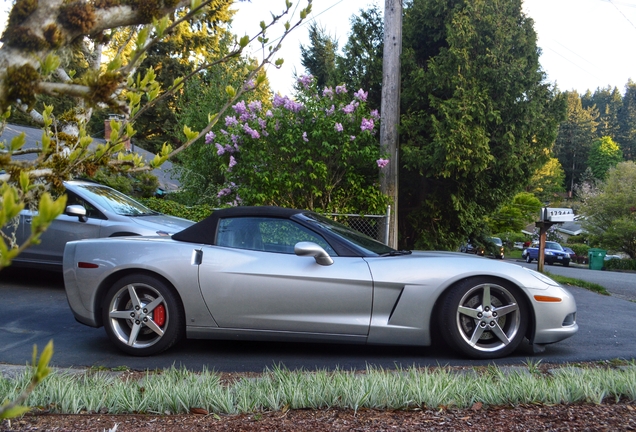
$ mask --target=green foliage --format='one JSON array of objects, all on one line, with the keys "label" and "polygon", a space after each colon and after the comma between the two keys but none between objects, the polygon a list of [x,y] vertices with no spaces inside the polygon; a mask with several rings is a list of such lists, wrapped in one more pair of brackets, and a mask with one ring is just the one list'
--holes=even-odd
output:
[{"label": "green foliage", "polygon": [[583,226],[589,233],[591,243],[606,249],[613,249],[627,253],[632,258],[636,258],[636,163],[629,161],[619,163],[613,168],[609,170],[607,179],[599,184],[598,191],[593,191],[584,197],[584,202],[580,211],[585,215]]},{"label": "green foliage", "polygon": [[618,163],[623,160],[622,152],[617,143],[613,141],[611,137],[605,136],[594,141],[590,150],[587,163],[596,179],[604,179],[609,169]]},{"label": "green foliage", "polygon": [[197,222],[209,216],[213,210],[209,205],[202,205],[186,206],[170,199],[161,199],[153,197],[151,198],[145,198],[139,199],[140,202],[153,210],[166,214],[191,220]]},{"label": "green foliage", "polygon": [[561,195],[565,192],[565,173],[558,159],[551,157],[546,163],[533,174],[526,191],[533,193],[541,202],[553,202],[559,199]]},{"label": "green foliage", "polygon": [[336,53],[338,49],[338,44],[336,39],[326,34],[324,28],[320,28],[314,20],[309,27],[309,46],[306,47],[301,44],[300,48],[301,52],[301,63],[304,67],[306,71],[316,79],[316,85],[320,88],[327,86],[333,86],[338,84],[336,72]]},{"label": "green foliage", "polygon": [[519,192],[513,199],[511,203],[503,205],[500,209],[491,216],[488,217],[489,226],[492,232],[500,233],[503,232],[515,232],[520,231],[531,222],[537,220],[542,204],[533,194],[526,192]]},{"label": "green foliage", "polygon": [[622,107],[623,103],[621,92],[615,86],[612,90],[610,86],[603,88],[597,88],[593,95],[589,90],[581,98],[582,105],[584,109],[595,108],[598,113],[597,137],[609,136],[615,141],[619,142],[620,136],[620,130],[619,113]]},{"label": "green foliage", "polygon": [[636,83],[630,79],[625,87],[625,93],[623,97],[622,105],[618,113],[618,118],[620,129],[619,136],[617,140],[620,145],[626,160],[636,160]]},{"label": "green foliage", "polygon": [[298,81],[295,100],[278,95],[274,96],[271,110],[265,108],[257,101],[247,104],[242,102],[232,107],[237,115],[225,117],[225,129],[205,137],[211,148],[215,148],[224,172],[225,181],[217,195],[223,204],[275,205],[314,210],[345,213],[356,212],[383,213],[386,208],[386,197],[380,192],[378,182],[381,155],[375,122],[378,118],[377,112],[369,112],[366,103],[366,93],[360,90],[351,95],[344,86],[329,87],[320,92],[311,76],[303,76]]},{"label": "green foliage", "polygon": [[568,241],[568,247],[569,247],[575,252],[577,256],[582,257],[587,257],[588,255],[589,246],[585,244],[576,243],[571,245]]},{"label": "green foliage", "polygon": [[430,249],[451,248],[482,224],[485,218],[525,187],[535,170],[545,163],[556,134],[556,129],[564,110],[563,102],[545,81],[545,75],[540,67],[533,22],[523,14],[520,0],[470,1],[414,0],[405,11],[402,72],[401,141],[403,169],[400,173],[400,215],[407,215],[401,235],[405,246]]},{"label": "green foliage", "polygon": [[598,112],[593,108],[584,109],[582,105],[580,97],[576,91],[564,93],[567,103],[567,119],[560,124],[557,138],[554,149],[555,153],[565,172],[566,189],[572,191],[575,185],[581,181],[581,176],[587,167],[587,162],[588,156],[592,143],[596,137],[596,132]]},{"label": "green foliage", "polygon": [[369,6],[366,10],[362,9],[351,18],[351,30],[347,42],[343,48],[342,55],[338,55],[336,59],[337,77],[351,89],[368,89],[368,104],[372,107],[380,107],[381,105],[384,32],[382,11],[377,4]]},{"label": "green foliage", "polygon": [[587,242],[587,236],[582,234],[577,235],[568,237],[567,242],[568,245],[577,244],[583,244]]},{"label": "green foliage", "polygon": [[636,271],[636,259],[611,259],[604,262],[604,267],[608,270],[623,270]]},{"label": "green foliage", "polygon": [[24,390],[11,402],[4,402],[0,407],[0,420],[17,417],[29,412],[30,408],[19,405],[28,397],[38,384],[44,380],[50,372],[49,364],[53,354],[53,342],[51,339],[42,352],[39,359],[37,357],[37,346],[34,344],[32,362],[33,373],[30,382]]}]

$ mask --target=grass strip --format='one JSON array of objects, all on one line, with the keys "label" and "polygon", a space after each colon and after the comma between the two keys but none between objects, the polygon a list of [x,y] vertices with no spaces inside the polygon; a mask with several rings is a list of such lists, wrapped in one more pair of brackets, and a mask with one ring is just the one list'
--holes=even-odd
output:
[{"label": "grass strip", "polygon": [[610,296],[611,294],[602,286],[598,284],[574,278],[564,276],[556,275],[546,271],[545,274],[559,283],[565,285],[580,287],[603,295]]},{"label": "grass strip", "polygon": [[[27,405],[48,412],[64,414],[96,413],[125,414],[133,413],[168,414],[188,413],[193,408],[203,409],[212,414],[232,414],[293,409],[319,409],[338,408],[358,410],[363,409],[469,408],[477,402],[487,406],[513,406],[521,404],[561,404],[636,401],[636,361],[632,360],[617,367],[560,367],[547,373],[531,363],[524,367],[503,369],[493,366],[458,371],[451,368],[409,368],[392,370],[370,367],[363,371],[292,371],[282,368],[269,369],[256,378],[241,378],[228,384],[221,381],[219,374],[207,371],[197,372],[173,368],[162,371],[148,372],[141,379],[129,380],[104,372],[91,372],[77,376],[54,372],[39,385],[26,401]],[[30,376],[27,370],[23,375],[13,379],[0,378],[0,399],[11,400],[28,384]]]}]

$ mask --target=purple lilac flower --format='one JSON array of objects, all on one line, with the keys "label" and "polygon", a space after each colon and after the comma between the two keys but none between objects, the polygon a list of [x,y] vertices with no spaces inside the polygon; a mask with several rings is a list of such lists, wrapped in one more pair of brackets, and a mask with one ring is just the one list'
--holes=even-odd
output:
[{"label": "purple lilac flower", "polygon": [[238,120],[233,116],[226,116],[225,119],[225,125],[228,127],[235,126],[238,124]]},{"label": "purple lilac flower", "polygon": [[227,143],[224,147],[224,152],[233,153],[235,151],[234,147],[228,144]]},{"label": "purple lilac flower", "polygon": [[344,85],[336,86],[336,93],[339,94],[347,93],[347,90],[345,85],[343,84]]},{"label": "purple lilac flower", "polygon": [[325,87],[323,91],[323,97],[326,97],[333,98],[333,94],[334,94],[332,87]]},{"label": "purple lilac flower", "polygon": [[266,114],[264,115],[269,118],[273,117],[273,114],[271,110],[267,110]]},{"label": "purple lilac flower", "polygon": [[228,195],[232,192],[230,188],[225,188],[223,189],[222,189],[218,192],[217,197],[220,198],[224,196]]},{"label": "purple lilac flower", "polygon": [[354,101],[353,101],[347,105],[342,109],[344,113],[349,114],[353,113],[359,104],[358,102]]},{"label": "purple lilac flower", "polygon": [[257,100],[253,101],[248,104],[248,108],[253,112],[260,112],[262,108],[262,104],[261,101]]},{"label": "purple lilac flower", "polygon": [[230,156],[228,167],[228,171],[231,171],[232,169],[237,163],[236,158],[235,160],[234,156]]},{"label": "purple lilac flower", "polygon": [[380,118],[380,114],[379,116],[378,110],[372,110],[370,113],[371,117],[376,120],[379,120]]},{"label": "purple lilac flower", "polygon": [[225,153],[225,149],[224,148],[221,144],[217,143],[215,143],[215,147],[217,148],[217,155],[221,156],[222,155]]},{"label": "purple lilac flower", "polygon": [[286,102],[285,103],[284,107],[290,111],[296,113],[300,111],[304,108],[304,104],[295,101],[288,98]]},{"label": "purple lilac flower", "polygon": [[364,92],[363,89],[359,89],[358,91],[354,93],[354,97],[364,102],[366,102],[368,96],[368,92]]},{"label": "purple lilac flower", "polygon": [[246,105],[244,101],[241,101],[232,107],[239,116],[244,114],[247,110],[247,109]]},{"label": "purple lilac flower", "polygon": [[374,126],[374,122],[373,119],[370,119],[362,118],[361,125],[361,129],[362,131],[369,130],[373,130]]},{"label": "purple lilac flower", "polygon": [[351,142],[352,140],[353,142],[356,138],[356,136],[352,135],[350,137]]},{"label": "purple lilac flower", "polygon": [[307,137],[307,133],[305,130],[302,135],[303,140],[306,142],[308,142],[309,141]]},{"label": "purple lilac flower", "polygon": [[254,139],[258,139],[260,138],[260,134],[255,130],[250,127],[246,122],[243,126],[244,131],[248,134]]},{"label": "purple lilac flower", "polygon": [[211,131],[205,135],[205,144],[210,144],[213,142],[216,137],[215,133]]},{"label": "purple lilac flower", "polygon": [[238,135],[234,134],[231,135],[231,140],[233,144],[237,144],[239,142],[239,138],[240,138]]},{"label": "purple lilac flower", "polygon": [[343,127],[341,123],[335,123],[335,127],[334,127],[337,132],[341,132],[343,131]]},{"label": "purple lilac flower", "polygon": [[275,94],[272,103],[275,108],[276,108],[280,107],[284,105],[287,98],[286,96],[284,97],[283,97],[278,94]]},{"label": "purple lilac flower", "polygon": [[265,129],[267,125],[267,124],[266,120],[262,119],[263,118],[258,118],[258,123],[261,128],[261,129]]},{"label": "purple lilac flower", "polygon": [[313,76],[311,75],[303,75],[305,76],[302,76],[298,79],[298,83],[302,85],[305,89],[308,89],[312,82],[313,78]]},{"label": "purple lilac flower", "polygon": [[388,159],[383,159],[381,158],[376,161],[376,162],[379,168],[383,168],[388,165],[389,161]]},{"label": "purple lilac flower", "polygon": [[251,90],[255,88],[256,86],[255,82],[254,80],[250,80],[246,82],[245,81],[244,88],[247,90]]},{"label": "purple lilac flower", "polygon": [[220,132],[225,135],[228,135],[228,132],[226,130],[222,129],[221,128]]},{"label": "purple lilac flower", "polygon": [[329,109],[325,110],[326,115],[328,116],[332,115],[335,111],[335,107],[333,104]]}]

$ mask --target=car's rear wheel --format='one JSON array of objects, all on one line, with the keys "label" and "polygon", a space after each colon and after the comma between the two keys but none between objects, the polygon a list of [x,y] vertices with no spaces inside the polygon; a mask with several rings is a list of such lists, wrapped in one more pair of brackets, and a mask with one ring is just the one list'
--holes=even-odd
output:
[{"label": "car's rear wheel", "polygon": [[483,277],[466,279],[452,287],[442,300],[438,317],[442,335],[449,346],[460,353],[476,359],[489,359],[503,357],[514,351],[524,338],[528,324],[529,314],[524,297],[520,290],[512,284]]},{"label": "car's rear wheel", "polygon": [[526,256],[526,261],[527,263],[531,263],[532,261],[532,257],[531,259],[529,252]]},{"label": "car's rear wheel", "polygon": [[184,333],[185,325],[183,309],[181,303],[175,293],[165,282],[148,275],[130,275],[121,279],[110,288],[104,299],[102,311],[105,330],[109,337],[118,348],[131,355],[144,356],[155,354],[168,349],[181,339]]}]

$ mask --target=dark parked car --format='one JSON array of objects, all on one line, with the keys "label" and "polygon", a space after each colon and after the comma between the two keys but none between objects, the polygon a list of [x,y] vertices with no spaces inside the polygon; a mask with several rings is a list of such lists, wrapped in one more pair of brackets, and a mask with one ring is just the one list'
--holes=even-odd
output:
[{"label": "dark parked car", "polygon": [[[570,260],[570,254],[564,250],[562,246],[559,243],[551,241],[545,241],[544,258],[544,262],[550,265],[557,263],[565,266],[569,266]],[[530,263],[534,260],[538,260],[539,252],[539,243],[535,241],[532,246],[527,248],[522,252],[522,257],[527,261],[525,262]]]},{"label": "dark parked car", "polygon": [[[91,238],[130,236],[136,235],[145,236],[168,236],[192,225],[193,221],[166,215],[152,210],[115,189],[90,181],[72,180],[64,183],[67,196],[67,206],[65,212],[53,221],[49,228],[42,234],[40,244],[31,246],[13,260],[13,265],[61,270],[63,254],[66,243],[70,241]],[[31,221],[35,213],[29,210],[23,210],[20,214],[16,234],[17,243],[22,244],[31,234]]]}]

